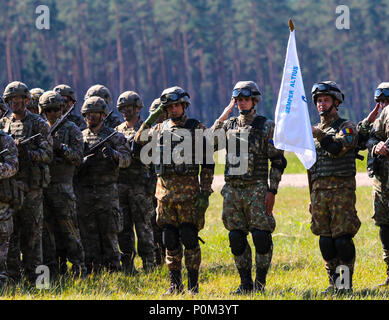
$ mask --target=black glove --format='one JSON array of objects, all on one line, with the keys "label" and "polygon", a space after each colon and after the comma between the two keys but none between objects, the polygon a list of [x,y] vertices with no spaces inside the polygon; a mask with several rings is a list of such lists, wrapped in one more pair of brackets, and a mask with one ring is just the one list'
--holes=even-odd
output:
[{"label": "black glove", "polygon": [[107,159],[117,161],[116,153],[114,149],[108,145],[104,147],[103,146],[102,153],[104,158]]}]

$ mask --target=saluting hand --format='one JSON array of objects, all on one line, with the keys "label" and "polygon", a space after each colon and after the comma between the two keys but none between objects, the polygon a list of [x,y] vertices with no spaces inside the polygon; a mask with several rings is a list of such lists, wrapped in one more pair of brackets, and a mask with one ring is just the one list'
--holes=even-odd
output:
[{"label": "saluting hand", "polygon": [[369,123],[373,123],[378,115],[380,111],[381,108],[382,110],[382,105],[379,103],[377,103],[373,110],[370,113],[367,118],[367,120]]},{"label": "saluting hand", "polygon": [[229,115],[232,111],[235,104],[236,103],[235,98],[232,98],[228,106],[226,107],[221,115],[218,120],[222,122],[223,122],[227,119]]}]

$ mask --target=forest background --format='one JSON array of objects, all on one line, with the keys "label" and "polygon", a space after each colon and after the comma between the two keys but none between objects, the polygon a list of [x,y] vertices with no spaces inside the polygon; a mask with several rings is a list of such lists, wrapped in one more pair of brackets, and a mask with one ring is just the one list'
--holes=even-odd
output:
[{"label": "forest background", "polygon": [[[76,89],[80,109],[86,90],[93,84],[105,84],[111,91],[115,102],[122,91],[133,90],[140,94],[147,108],[142,111],[142,117],[146,116],[148,107],[154,99],[160,95],[163,89],[175,85],[183,86],[190,94],[193,103],[188,113],[210,126],[229,102],[231,91],[235,83],[240,80],[255,80],[264,94],[257,111],[273,119],[281,80],[289,32],[288,19],[292,17],[296,27],[297,44],[306,92],[308,96],[312,123],[319,119],[309,96],[313,82],[332,79],[337,82],[345,93],[346,98],[340,114],[354,121],[360,121],[374,105],[373,94],[378,83],[389,79],[389,22],[389,0],[345,0],[341,2],[334,0],[317,1],[297,0],[270,1],[266,0],[72,0],[65,1],[0,0],[0,92],[10,81],[21,80],[31,88],[39,87],[48,90],[61,83],[69,84]],[[43,4],[50,8],[50,30],[39,30],[36,26],[36,8]],[[336,7],[346,4],[350,10],[350,28],[339,30],[336,26]]]}]

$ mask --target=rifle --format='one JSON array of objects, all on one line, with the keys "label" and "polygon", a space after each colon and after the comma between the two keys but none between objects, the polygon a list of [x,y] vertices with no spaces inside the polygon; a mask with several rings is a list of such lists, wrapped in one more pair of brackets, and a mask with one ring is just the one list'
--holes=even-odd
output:
[{"label": "rifle", "polygon": [[84,152],[84,160],[89,157],[95,154],[93,153],[98,150],[113,136],[119,132],[115,131],[114,131],[104,139],[101,141],[95,144],[91,147],[89,149],[85,154]]},{"label": "rifle", "polygon": [[55,121],[54,125],[50,128],[49,135],[54,135],[55,131],[56,133],[64,123],[67,118],[71,113],[74,110],[75,106],[74,104],[67,112]]},{"label": "rifle", "polygon": [[[367,162],[367,166],[368,176],[371,178],[373,178],[378,172],[380,164],[381,161],[386,158],[387,160],[386,156],[380,155],[376,156],[378,157],[374,157],[368,156]],[[389,137],[384,143],[387,148],[389,149]]]},{"label": "rifle", "polygon": [[1,118],[3,118],[7,117],[7,116],[10,112],[10,111],[8,108],[7,111],[3,114]]},{"label": "rifle", "polygon": [[38,136],[42,136],[41,133],[39,133],[37,134],[32,136],[28,138],[25,138],[19,141],[19,145],[24,145],[31,141],[32,140],[38,137]]},{"label": "rifle", "polygon": [[106,123],[112,114],[113,114],[114,110],[112,110],[107,116],[104,120],[104,124],[106,124]]},{"label": "rifle", "polygon": [[9,149],[5,149],[0,152],[0,156],[1,156],[6,153],[9,152]]}]

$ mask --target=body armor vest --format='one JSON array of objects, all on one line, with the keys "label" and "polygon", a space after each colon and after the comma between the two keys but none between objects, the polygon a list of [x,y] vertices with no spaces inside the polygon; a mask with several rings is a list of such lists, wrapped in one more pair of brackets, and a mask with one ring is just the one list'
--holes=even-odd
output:
[{"label": "body armor vest", "polygon": [[[319,141],[315,138],[315,145],[317,156],[317,161],[309,171],[311,176],[311,181],[315,181],[317,179],[321,177],[327,177],[331,176],[340,177],[346,177],[355,176],[356,172],[355,156],[356,156],[354,148],[347,152],[342,156],[337,158],[330,156],[330,154],[322,148]],[[333,122],[330,127],[324,129],[327,135],[334,137],[339,131],[340,126],[347,120],[339,118],[339,119]]]},{"label": "body armor vest", "polygon": [[[14,179],[27,183],[30,188],[35,189],[33,188],[47,187],[50,182],[50,177],[49,168],[47,164],[39,163],[25,159],[19,159],[19,170]],[[13,121],[13,118],[9,118],[6,123],[4,127],[4,131],[8,134],[14,139],[19,139],[20,140],[31,137],[33,135],[39,132],[33,132],[33,125],[34,117],[40,117],[39,115],[28,113],[23,121]],[[36,139],[28,142],[29,147],[33,150],[37,150]]]},{"label": "body armor vest", "polygon": [[[158,176],[164,176],[173,174],[187,176],[198,176],[199,172],[199,164],[195,164],[195,130],[200,122],[194,119],[187,119],[183,127],[172,127],[169,119],[164,121],[161,125],[162,129],[160,133],[158,142],[157,146],[160,152],[160,163],[155,165],[155,171]],[[177,151],[176,147],[184,141],[184,137],[179,141],[174,141],[179,139],[173,139],[173,135],[175,134],[179,136],[176,131],[180,129],[186,129],[190,131],[192,140],[191,142],[192,154],[191,163],[187,163],[177,164],[174,162],[175,154],[173,154]],[[164,135],[165,133],[165,140],[167,135],[171,142],[171,146],[170,150],[165,150],[166,152],[170,152],[171,158],[170,164],[164,163],[164,148],[163,149],[164,143]],[[180,154],[182,158],[184,149]]]},{"label": "body armor vest", "polygon": [[[74,172],[75,174],[75,166],[69,162],[65,160],[62,156],[56,155],[54,152],[54,157],[52,162],[49,167],[50,169],[51,181],[55,183],[72,183]],[[69,130],[72,125],[70,121],[66,121],[57,132],[53,135],[53,140],[55,139],[64,144],[69,145],[70,138],[69,137]]]},{"label": "body armor vest", "polygon": [[[88,162],[88,164],[83,167],[83,171],[82,178],[80,182],[84,185],[101,185],[115,183],[117,182],[119,173],[119,166],[112,161],[114,160],[107,159],[103,157],[101,150],[103,147],[99,148],[101,149],[95,151],[95,155]],[[83,131],[84,143],[84,149],[87,153],[91,147],[104,139],[114,131],[114,129],[104,126],[97,135],[95,134],[90,134],[89,130],[87,129]],[[111,144],[111,140],[107,141],[107,142],[111,147],[115,149],[115,145]]]},{"label": "body armor vest", "polygon": [[[240,180],[249,181],[268,180],[268,173],[269,169],[267,153],[267,143],[264,138],[263,131],[264,125],[267,119],[261,116],[257,116],[253,121],[252,124],[241,128],[238,123],[238,118],[230,118],[227,124],[227,137],[226,154],[225,177],[225,181],[236,181]],[[241,133],[243,130],[248,131],[248,151],[241,154],[240,150],[240,139],[245,139]],[[232,170],[239,168],[241,165],[242,159],[247,162],[247,171],[241,174],[237,174]],[[229,149],[230,139],[236,139],[236,151],[234,152]]]}]

